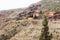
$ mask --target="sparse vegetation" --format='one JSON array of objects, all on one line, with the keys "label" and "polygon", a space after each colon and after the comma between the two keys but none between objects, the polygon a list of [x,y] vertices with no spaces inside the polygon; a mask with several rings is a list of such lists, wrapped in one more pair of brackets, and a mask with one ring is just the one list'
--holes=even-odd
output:
[{"label": "sparse vegetation", "polygon": [[38,23],[38,21],[34,20],[32,22],[33,25],[37,25]]},{"label": "sparse vegetation", "polygon": [[17,22],[18,20],[22,20],[22,18],[18,17],[16,18]]},{"label": "sparse vegetation", "polygon": [[[52,39],[52,40],[55,40],[56,39],[56,40],[60,40],[60,32],[59,31],[60,31],[60,20],[57,19],[57,20],[54,21],[52,20],[52,21],[49,21],[49,23],[48,23],[48,20],[46,15],[43,15],[44,17],[42,17],[43,12],[42,12],[43,10],[47,9],[47,12],[53,11],[56,12],[53,16],[55,16],[54,18],[60,17],[60,0],[42,0],[41,3],[40,2],[37,2],[37,3],[32,5],[32,6],[29,7],[24,9],[14,9],[14,10],[7,10],[6,11],[4,10],[4,11],[0,11],[0,40],[51,40]],[[37,17],[33,17],[34,12],[35,13],[35,11],[40,11],[40,12],[36,12],[39,13],[39,15],[35,14],[35,16],[37,16]],[[41,22],[42,21],[42,19],[45,19],[43,20],[43,23]],[[56,16],[57,13],[58,15]],[[52,17],[50,19],[53,18]],[[42,26],[44,27],[42,28]],[[41,28],[43,29],[41,30]],[[48,14],[50,14],[48,13]],[[50,16],[48,15],[50,17]],[[39,17],[39,16],[41,16]],[[36,20],[35,19],[36,18]],[[37,20],[37,19],[39,19]],[[56,30],[58,30],[56,31]],[[3,14],[3,15],[2,15]],[[58,15],[59,15],[59,16]],[[38,18],[37,17],[38,17]],[[60,19],[60,18],[59,18]],[[41,20],[40,19],[41,19]],[[42,24],[42,25],[41,25]],[[53,31],[53,32],[52,32]],[[40,35],[41,34],[41,35]],[[39,37],[40,36],[40,37]]]},{"label": "sparse vegetation", "polygon": [[[3,28],[3,34],[0,34],[0,39],[2,40],[6,40],[11,38],[12,37],[21,30],[21,29],[20,25],[16,24],[15,23],[13,27],[11,23],[11,26],[6,26],[8,27]],[[19,28],[19,29],[18,30],[18,28]]]}]

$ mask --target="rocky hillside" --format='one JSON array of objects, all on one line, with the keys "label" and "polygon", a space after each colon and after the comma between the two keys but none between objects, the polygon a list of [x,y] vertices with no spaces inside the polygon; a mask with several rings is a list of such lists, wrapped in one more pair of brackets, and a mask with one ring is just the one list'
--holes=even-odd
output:
[{"label": "rocky hillside", "polygon": [[42,0],[42,6],[43,4],[46,5],[42,8],[46,8],[50,10],[53,9],[51,10],[56,10],[56,12],[59,8],[60,10],[60,0]]},{"label": "rocky hillside", "polygon": [[21,13],[19,14],[20,18],[22,16],[28,16],[32,14],[36,11],[40,11],[38,12],[42,13],[40,12],[46,9],[49,11],[54,11],[58,13],[59,12],[60,14],[60,0],[43,0],[41,1],[40,1],[31,5]]},{"label": "rocky hillside", "polygon": [[[42,26],[43,28],[42,23],[42,19],[38,20],[32,19],[34,20],[29,20],[23,19],[25,20],[15,20],[15,17],[17,19],[19,16],[19,18],[23,16],[26,17],[24,16],[28,16],[32,14],[36,11],[39,11],[40,12],[44,10],[45,9],[52,10],[57,11],[55,10],[59,11],[60,9],[59,10],[60,6],[59,3],[60,5],[60,0],[42,0],[42,1],[35,3],[26,8],[21,9],[17,9],[7,10],[0,11],[0,40],[39,40],[40,35],[41,31]],[[52,40],[60,40],[60,20],[55,20],[57,21],[52,20],[51,22],[49,19],[49,26],[48,24],[49,28],[49,32],[52,33],[52,37],[53,35]],[[56,10],[56,8],[57,8],[57,9]]]},{"label": "rocky hillside", "polygon": [[[31,20],[33,21],[25,20],[21,20],[17,21],[15,20],[11,20],[13,21],[5,22],[2,24],[0,24],[0,40],[39,40],[40,35],[41,31],[42,26],[43,28],[42,24],[42,20]],[[58,21],[49,21],[49,32],[52,33],[53,37],[52,36],[52,40],[60,40],[60,20]]]},{"label": "rocky hillside", "polygon": [[19,13],[23,12],[24,9],[20,8],[19,9],[15,9],[5,10],[0,11],[0,17],[7,18],[15,18]]},{"label": "rocky hillside", "polygon": [[33,13],[37,10],[39,11],[43,11],[45,9],[51,10],[58,11],[60,10],[60,0],[43,0],[41,1],[40,1],[36,3],[30,5],[30,6],[26,8],[14,9],[10,10],[6,10],[0,11],[0,16],[2,16],[6,18],[14,18],[18,16],[16,15],[18,15],[22,16],[20,15],[24,16],[25,15],[26,16]]}]

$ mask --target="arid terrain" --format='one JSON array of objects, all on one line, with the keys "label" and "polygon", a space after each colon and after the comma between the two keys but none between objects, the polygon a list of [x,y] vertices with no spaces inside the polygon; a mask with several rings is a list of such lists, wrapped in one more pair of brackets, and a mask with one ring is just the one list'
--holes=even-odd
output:
[{"label": "arid terrain", "polygon": [[43,18],[42,13],[43,15],[43,11],[45,11],[45,13],[49,16],[47,16],[49,20],[48,19],[49,32],[52,33],[52,40],[60,40],[60,0],[44,0],[46,1],[43,0],[42,1],[32,4],[28,7],[26,8],[10,9],[11,10],[1,10],[0,13],[0,40],[39,40],[41,33],[42,28],[43,28],[42,24]]},{"label": "arid terrain", "polygon": [[[43,26],[42,25],[42,20],[31,20],[33,21],[25,20],[21,20],[17,21],[15,20],[11,20],[13,21],[6,22],[2,25],[1,23],[2,26],[0,28],[0,40],[39,40],[40,34],[41,34],[41,30]],[[53,34],[53,36],[52,40],[60,40],[60,21],[49,21],[49,32]]]}]

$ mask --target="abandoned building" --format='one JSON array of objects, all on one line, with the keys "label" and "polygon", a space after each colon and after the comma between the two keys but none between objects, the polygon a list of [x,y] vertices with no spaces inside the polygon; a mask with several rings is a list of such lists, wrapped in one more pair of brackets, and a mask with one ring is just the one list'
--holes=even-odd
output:
[{"label": "abandoned building", "polygon": [[40,11],[36,10],[33,14],[33,18],[36,19],[40,19],[41,17]]},{"label": "abandoned building", "polygon": [[50,12],[49,13],[49,19],[57,20],[60,19],[60,12],[56,12],[52,11]]},{"label": "abandoned building", "polygon": [[33,11],[35,12],[30,12],[28,18],[39,19],[43,18],[42,17],[41,15],[42,13],[42,12],[38,10]]},{"label": "abandoned building", "polygon": [[60,12],[56,12],[54,15],[54,18],[55,20],[60,19]]}]

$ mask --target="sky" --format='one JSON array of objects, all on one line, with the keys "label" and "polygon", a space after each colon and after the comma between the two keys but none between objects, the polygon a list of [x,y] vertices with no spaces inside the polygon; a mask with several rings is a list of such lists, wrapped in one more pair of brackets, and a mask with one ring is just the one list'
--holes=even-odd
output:
[{"label": "sky", "polygon": [[21,8],[28,7],[30,4],[35,3],[41,0],[0,0],[0,10],[6,10],[10,9]]}]

